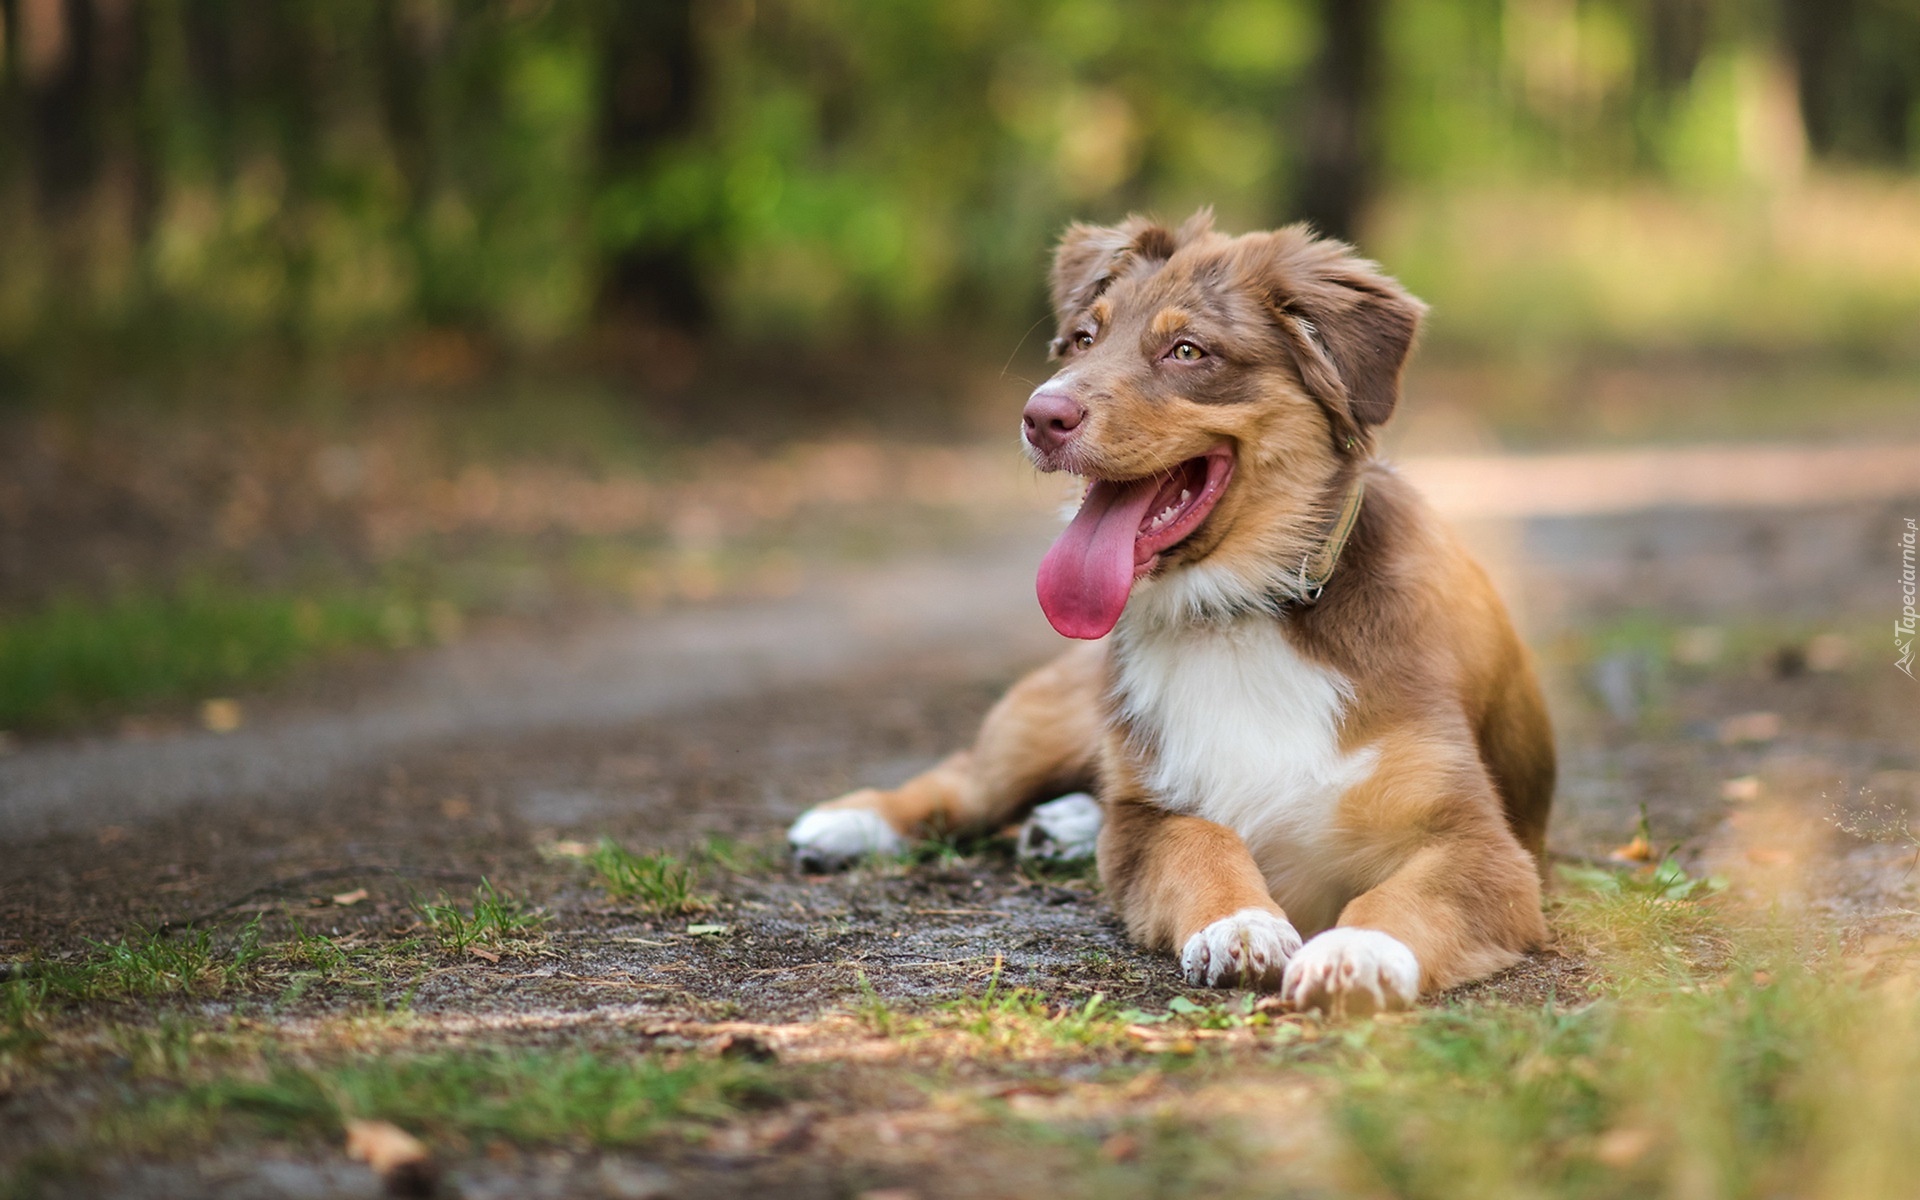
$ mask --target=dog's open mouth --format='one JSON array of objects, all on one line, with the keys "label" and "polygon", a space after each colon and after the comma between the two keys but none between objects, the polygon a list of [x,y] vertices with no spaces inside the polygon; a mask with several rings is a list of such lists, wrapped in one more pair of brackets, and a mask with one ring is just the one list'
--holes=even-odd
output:
[{"label": "dog's open mouth", "polygon": [[1091,480],[1080,510],[1043,559],[1036,582],[1040,603],[1053,627],[1064,636],[1086,639],[1102,638],[1118,621],[1135,579],[1153,571],[1161,554],[1191,535],[1214,509],[1233,472],[1233,455],[1223,446],[1180,464],[1170,472],[1128,481]]}]

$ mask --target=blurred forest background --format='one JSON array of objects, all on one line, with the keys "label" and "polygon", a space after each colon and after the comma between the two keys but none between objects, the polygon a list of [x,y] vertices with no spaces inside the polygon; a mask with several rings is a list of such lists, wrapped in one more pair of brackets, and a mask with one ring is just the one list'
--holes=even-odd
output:
[{"label": "blurred forest background", "polygon": [[539,352],[614,326],[641,340],[656,383],[678,383],[698,342],[796,342],[863,352],[879,339],[971,339],[1006,348],[1040,312],[1046,247],[1066,219],[1146,210],[1176,216],[1210,203],[1231,230],[1305,219],[1359,242],[1435,303],[1442,343],[1504,353],[1518,341],[1912,354],[1920,290],[1920,6],[1909,0],[1117,0],[956,0],[898,5],[791,0],[4,0],[0,73],[0,352],[15,390],[49,364],[229,353],[266,344],[299,356],[361,349],[431,330],[458,330],[512,353]]},{"label": "blurred forest background", "polygon": [[[66,720],[133,697],[196,696],[339,644],[407,645],[448,635],[464,617],[588,591],[652,603],[791,584],[800,513],[832,504],[835,545],[898,545],[899,530],[861,532],[848,507],[897,500],[901,458],[870,441],[991,439],[1005,460],[1019,400],[1042,370],[1043,270],[1063,222],[1214,207],[1228,231],[1305,219],[1354,240],[1434,306],[1408,409],[1419,447],[1527,447],[1601,441],[1909,437],[1920,389],[1920,3],[1908,0],[938,0],[912,4],[758,0],[0,0],[0,729]],[[978,501],[982,476],[935,454],[910,471],[930,507]],[[1474,432],[1464,443],[1433,433],[1437,413]]]}]

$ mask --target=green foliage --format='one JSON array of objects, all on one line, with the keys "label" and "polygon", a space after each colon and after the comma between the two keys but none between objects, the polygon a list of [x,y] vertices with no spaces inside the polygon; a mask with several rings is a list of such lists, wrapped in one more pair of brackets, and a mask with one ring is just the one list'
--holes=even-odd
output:
[{"label": "green foliage", "polygon": [[508,941],[522,940],[551,919],[550,914],[537,910],[518,898],[498,892],[488,880],[482,879],[476,888],[470,904],[465,909],[449,900],[415,902],[415,909],[433,939],[445,950],[462,953],[475,946],[496,946]]},{"label": "green foliage", "polygon": [[[104,15],[97,42],[123,57],[76,65],[85,87],[49,115],[27,69],[0,73],[0,254],[0,356],[73,352],[105,334],[158,349],[263,334],[312,345],[454,322],[533,345],[581,331],[606,295],[640,279],[641,307],[682,318],[706,306],[736,331],[821,334],[889,326],[937,330],[960,314],[1017,331],[1038,313],[1040,253],[1067,218],[1148,209],[1175,216],[1212,202],[1235,228],[1282,223],[1307,165],[1309,132],[1329,123],[1315,105],[1324,6],[1304,0],[1179,4],[1166,0],[946,0],[923,4],[829,5],[770,0],[757,4],[342,5],[226,5],[212,22],[179,5],[131,5]],[[1831,157],[1910,168],[1919,29],[1909,5],[1867,3],[1832,12],[1795,0],[1780,21],[1724,0],[1704,0],[1676,18],[1632,0],[1530,6],[1396,0],[1380,26],[1371,171],[1392,189],[1450,188],[1464,180],[1568,180],[1605,187],[1636,176],[1730,190],[1792,177],[1800,144]],[[1793,79],[1801,79],[1811,122],[1794,130]]]},{"label": "green foliage", "polygon": [[643,909],[663,915],[684,915],[703,911],[710,906],[710,901],[695,891],[693,868],[671,853],[635,854],[609,838],[603,836],[586,859],[602,887],[613,900],[635,904]]},{"label": "green foliage", "polygon": [[1644,897],[1655,900],[1673,902],[1699,899],[1725,889],[1728,881],[1718,876],[1697,877],[1689,875],[1673,857],[1667,856],[1649,868],[1637,870],[1619,870],[1562,863],[1557,869],[1560,878],[1572,885],[1595,892]]}]

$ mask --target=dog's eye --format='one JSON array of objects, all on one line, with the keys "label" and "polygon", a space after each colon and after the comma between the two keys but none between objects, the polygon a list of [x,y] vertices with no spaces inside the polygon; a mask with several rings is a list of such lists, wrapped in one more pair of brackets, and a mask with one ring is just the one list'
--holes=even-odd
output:
[{"label": "dog's eye", "polygon": [[1170,353],[1173,358],[1185,362],[1194,362],[1206,357],[1206,352],[1192,342],[1182,341],[1175,344]]},{"label": "dog's eye", "polygon": [[1094,335],[1090,332],[1082,331],[1075,334],[1073,340],[1074,346],[1081,350],[1090,349],[1094,343]]}]

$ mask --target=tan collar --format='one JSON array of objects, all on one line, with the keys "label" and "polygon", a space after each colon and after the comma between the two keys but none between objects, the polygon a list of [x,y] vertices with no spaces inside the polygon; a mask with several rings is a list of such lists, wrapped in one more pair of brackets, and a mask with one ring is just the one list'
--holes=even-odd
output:
[{"label": "tan collar", "polygon": [[1331,577],[1358,519],[1365,493],[1365,478],[1357,473],[1347,493],[1341,510],[1326,539],[1316,553],[1303,564],[1301,591],[1293,602],[1310,605],[1318,601],[1326,584]]}]

